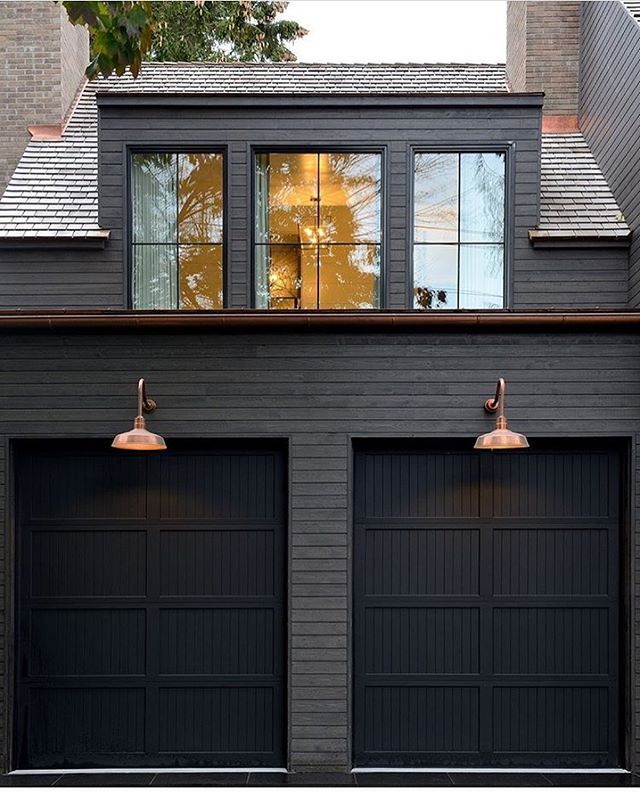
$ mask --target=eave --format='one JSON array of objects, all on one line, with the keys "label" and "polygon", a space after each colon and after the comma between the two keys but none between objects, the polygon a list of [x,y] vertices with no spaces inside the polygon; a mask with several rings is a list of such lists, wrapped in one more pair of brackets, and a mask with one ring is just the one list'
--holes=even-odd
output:
[{"label": "eave", "polygon": [[84,234],[53,235],[49,236],[41,235],[10,236],[0,237],[0,249],[78,249],[104,249],[110,237],[111,231],[103,229]]}]

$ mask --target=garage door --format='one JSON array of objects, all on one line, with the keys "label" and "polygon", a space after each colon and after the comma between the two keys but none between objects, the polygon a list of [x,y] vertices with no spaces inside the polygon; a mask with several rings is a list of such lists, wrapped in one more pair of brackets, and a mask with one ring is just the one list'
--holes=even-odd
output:
[{"label": "garage door", "polygon": [[355,579],[354,588],[355,674],[354,753],[357,766],[477,766],[546,767],[617,766],[620,760],[619,689],[619,459],[616,453],[601,448],[559,450],[536,443],[537,449],[526,453],[481,453],[463,450],[433,451],[418,447],[360,449],[355,459]]},{"label": "garage door", "polygon": [[282,766],[284,759],[285,458],[277,449],[252,446],[188,449],[152,455],[105,451],[102,446],[66,446],[63,452],[47,452],[47,446],[34,447],[19,457],[17,467],[19,584],[16,731],[17,765],[26,768],[161,766]]}]

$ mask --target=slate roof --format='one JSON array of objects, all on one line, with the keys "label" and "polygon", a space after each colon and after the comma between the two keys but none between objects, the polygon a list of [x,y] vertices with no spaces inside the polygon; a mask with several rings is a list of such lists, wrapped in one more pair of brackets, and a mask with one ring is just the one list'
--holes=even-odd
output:
[{"label": "slate roof", "polygon": [[597,238],[602,239],[626,239],[630,234],[630,230],[582,134],[573,133],[569,134],[547,134],[542,136],[541,171],[540,222],[538,228],[530,232],[530,238],[535,241],[561,239]]},{"label": "slate roof", "polygon": [[240,63],[144,63],[136,80],[129,74],[98,81],[98,90],[105,93],[190,94],[354,94],[507,93],[506,70],[504,64],[318,64],[294,62],[266,64]]},{"label": "slate roof", "polygon": [[[0,241],[52,240],[61,244],[69,240],[91,244],[103,242],[109,233],[98,226],[97,153],[97,120],[96,91],[132,89],[133,79],[113,79],[86,84],[60,140],[31,140],[0,202]],[[536,241],[567,238],[617,240],[627,237],[630,232],[606,183],[581,134],[543,135],[542,168],[541,220],[538,228],[529,234]],[[444,90],[443,74],[448,81],[456,74],[465,76],[466,84],[476,90],[482,82],[484,92],[503,90],[504,70],[502,66],[450,65],[354,65],[272,64],[256,67],[252,64],[217,64],[215,69],[202,65],[149,64],[143,71],[147,86],[153,85],[159,91],[161,74],[165,90],[180,78],[192,80],[208,71],[213,73],[206,80],[207,91],[220,84],[219,74],[244,76],[236,91],[256,90],[256,82],[247,81],[248,73],[281,74],[291,81],[293,73],[307,75],[295,92],[302,93],[300,85],[309,86],[324,73],[326,78],[325,89],[351,91],[356,87],[356,76],[370,67],[376,75],[387,75],[375,88],[373,76],[357,86],[360,92],[374,89],[383,92],[418,90],[416,83],[431,74],[432,82],[422,82],[422,91]],[[292,86],[283,79],[278,91],[289,91]],[[462,86],[462,76],[448,88]],[[135,83],[136,90],[144,89],[145,82]],[[224,78],[227,92],[232,90]]]}]

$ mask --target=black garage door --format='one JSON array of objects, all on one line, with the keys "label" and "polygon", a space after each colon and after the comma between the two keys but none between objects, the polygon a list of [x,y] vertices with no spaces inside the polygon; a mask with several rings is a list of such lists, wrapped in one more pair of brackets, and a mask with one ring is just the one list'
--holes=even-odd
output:
[{"label": "black garage door", "polygon": [[152,455],[105,451],[102,446],[72,445],[51,453],[42,445],[20,455],[17,468],[19,581],[16,731],[17,765],[24,768],[162,766],[282,766],[284,759],[285,644],[284,633],[285,573],[285,462],[283,454],[272,448],[242,446],[192,449]]},{"label": "black garage door", "polygon": [[497,766],[530,767],[617,766],[620,760],[619,689],[619,457],[606,449],[545,449],[539,441],[532,452],[429,451],[423,447],[361,448],[355,461],[355,701],[354,752],[357,766]]}]

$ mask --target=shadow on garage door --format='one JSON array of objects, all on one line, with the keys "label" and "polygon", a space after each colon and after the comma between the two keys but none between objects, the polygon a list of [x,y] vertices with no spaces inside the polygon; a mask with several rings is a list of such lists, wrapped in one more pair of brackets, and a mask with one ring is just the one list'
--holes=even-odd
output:
[{"label": "shadow on garage door", "polygon": [[553,446],[537,441],[530,452],[475,452],[464,446],[441,447],[384,443],[357,446],[355,458],[354,619],[354,757],[356,766],[613,767],[620,764],[619,617],[620,453],[600,444]]},{"label": "shadow on garage door", "polygon": [[164,454],[126,454],[87,442],[58,444],[34,443],[21,447],[17,457],[18,536],[17,553],[19,576],[16,732],[18,768],[165,766],[282,766],[285,760],[285,632],[286,540],[285,455],[283,448],[252,443],[178,445]]}]

